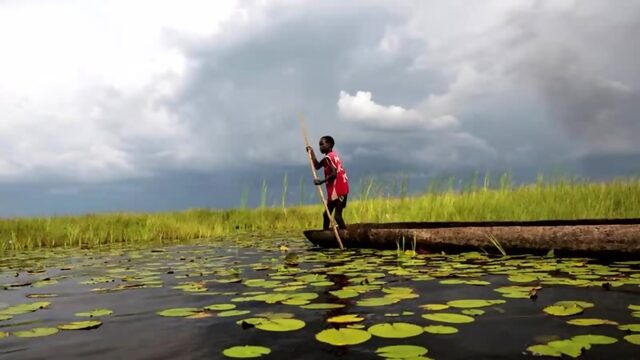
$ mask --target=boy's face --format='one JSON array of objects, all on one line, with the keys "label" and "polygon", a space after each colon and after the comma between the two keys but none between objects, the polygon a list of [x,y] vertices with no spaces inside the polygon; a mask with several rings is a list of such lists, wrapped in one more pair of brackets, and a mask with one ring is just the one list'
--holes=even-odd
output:
[{"label": "boy's face", "polygon": [[321,152],[321,153],[326,154],[331,150],[331,147],[329,143],[324,140],[326,139],[322,138],[319,143],[319,148]]}]

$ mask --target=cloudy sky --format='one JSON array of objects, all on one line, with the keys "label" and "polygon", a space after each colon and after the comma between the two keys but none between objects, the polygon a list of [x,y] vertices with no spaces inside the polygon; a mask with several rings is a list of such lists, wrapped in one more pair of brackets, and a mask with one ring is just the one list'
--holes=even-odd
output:
[{"label": "cloudy sky", "polygon": [[354,183],[363,174],[415,174],[419,179],[465,171],[514,171],[516,176],[561,168],[598,179],[640,172],[640,62],[636,40],[640,35],[640,0],[569,0],[316,1],[0,0],[0,216],[38,215],[125,210],[153,210],[237,206],[243,192],[256,195],[264,178],[277,193],[285,171],[293,184],[309,175],[298,118],[305,117],[314,145],[321,135],[332,134]]}]

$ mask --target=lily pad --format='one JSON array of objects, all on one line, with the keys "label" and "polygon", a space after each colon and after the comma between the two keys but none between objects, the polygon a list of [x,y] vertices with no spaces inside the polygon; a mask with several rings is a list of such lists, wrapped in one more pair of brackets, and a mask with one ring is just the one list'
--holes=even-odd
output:
[{"label": "lily pad", "polygon": [[23,314],[36,311],[48,307],[50,304],[50,302],[36,302],[30,303],[20,304],[8,307],[0,310],[0,315],[8,315],[10,316]]},{"label": "lily pad", "polygon": [[97,309],[87,312],[80,312],[75,314],[75,316],[84,317],[91,317],[106,316],[110,315],[114,312],[113,311],[108,309]]},{"label": "lily pad", "polygon": [[223,311],[218,313],[217,316],[220,317],[227,317],[244,315],[248,314],[252,311],[248,310],[231,310],[227,311]]},{"label": "lily pad", "polygon": [[635,334],[631,335],[628,335],[624,337],[625,340],[630,343],[636,345],[640,345],[640,334]]},{"label": "lily pad", "polygon": [[568,324],[576,325],[581,326],[586,326],[607,325],[618,325],[618,323],[614,321],[604,319],[592,318],[581,318],[579,319],[572,319],[567,321]]},{"label": "lily pad", "polygon": [[474,321],[473,317],[465,315],[452,313],[431,313],[429,314],[423,314],[422,317],[426,319],[436,321],[448,323],[470,323]]},{"label": "lily pad", "polygon": [[424,347],[413,345],[396,345],[392,346],[388,346],[379,348],[375,352],[382,357],[390,359],[403,359],[418,358],[427,353],[428,349]]},{"label": "lily pad", "polygon": [[393,323],[384,323],[378,324],[371,326],[368,330],[371,334],[379,337],[388,338],[405,338],[419,335],[423,333],[424,331],[422,327],[414,324],[398,322]]},{"label": "lily pad", "polygon": [[42,327],[38,328],[34,328],[29,330],[12,332],[12,334],[17,337],[29,338],[34,337],[39,337],[52,335],[57,333],[60,331],[56,328],[46,327]]},{"label": "lily pad", "polygon": [[255,326],[256,328],[267,331],[283,332],[288,331],[293,331],[301,329],[305,326],[305,322],[301,320],[288,318],[274,318],[270,319],[266,318],[249,318],[236,322],[240,324],[243,322],[245,322]]},{"label": "lily pad", "polygon": [[567,339],[563,340],[551,341],[547,345],[557,350],[563,354],[573,357],[577,357],[581,354],[583,349],[587,349],[590,347],[588,343],[584,343],[582,342]]},{"label": "lily pad", "polygon": [[73,322],[66,324],[60,325],[59,324],[58,329],[65,330],[88,330],[97,328],[101,326],[103,322],[99,321],[94,321],[96,320],[92,321],[87,321]]},{"label": "lily pad", "polygon": [[201,310],[197,308],[170,308],[172,309],[168,309],[160,311],[157,314],[161,316],[168,317],[185,317],[193,315],[197,313],[201,312]]},{"label": "lily pad", "polygon": [[585,335],[580,335],[572,337],[571,340],[582,343],[598,345],[603,345],[616,343],[618,340],[615,338],[602,335],[592,335],[589,334]]},{"label": "lily pad", "polygon": [[255,358],[270,354],[271,350],[267,347],[257,346],[243,345],[245,346],[235,346],[228,348],[223,351],[223,355],[233,358]]},{"label": "lily pad", "polygon": [[216,311],[224,311],[233,309],[237,308],[235,304],[213,304],[205,307],[204,308],[205,310]]},{"label": "lily pad", "polygon": [[327,329],[320,332],[315,336],[316,340],[333,345],[339,346],[360,344],[365,342],[371,338],[371,334],[367,331],[358,329],[344,328],[339,329]]},{"label": "lily pad", "polygon": [[545,313],[556,316],[569,316],[579,314],[583,312],[583,308],[575,304],[571,304],[567,306],[557,305],[546,306],[543,310]]},{"label": "lily pad", "polygon": [[340,289],[341,290],[330,291],[331,294],[341,299],[343,299],[356,297],[360,294],[358,292],[354,290],[350,290]]},{"label": "lily pad", "polygon": [[357,315],[351,314],[347,314],[345,315],[335,316],[328,319],[327,318],[327,322],[332,323],[352,323],[359,322],[364,320],[364,318]]},{"label": "lily pad", "polygon": [[449,305],[441,304],[426,304],[418,306],[426,310],[431,310],[435,311],[444,310],[449,308]]},{"label": "lily pad", "polygon": [[561,357],[562,353],[558,350],[557,349],[547,345],[534,345],[529,347],[526,349],[534,355],[539,356]]},{"label": "lily pad", "polygon": [[471,316],[479,316],[484,314],[485,312],[484,310],[478,309],[465,309],[460,312],[463,314]]},{"label": "lily pad", "polygon": [[554,304],[554,305],[561,306],[570,307],[575,305],[576,306],[582,307],[583,309],[592,308],[594,307],[594,304],[589,302],[581,301],[559,301],[555,303]]},{"label": "lily pad", "polygon": [[302,305],[301,308],[308,309],[320,310],[341,308],[345,306],[344,304],[321,303],[320,303],[313,303],[306,305]]},{"label": "lily pad", "polygon": [[8,315],[0,315],[0,321],[3,321],[12,319],[12,316]]},{"label": "lily pad", "polygon": [[617,329],[624,330],[635,332],[640,332],[640,324],[626,324],[624,325],[619,325]]},{"label": "lily pad", "polygon": [[507,301],[503,300],[492,300],[472,299],[467,300],[455,300],[447,302],[450,307],[463,308],[473,308],[484,307],[499,304],[503,304]]},{"label": "lily pad", "polygon": [[0,331],[0,339],[4,338],[8,336],[8,333]]},{"label": "lily pad", "polygon": [[383,297],[380,297],[376,298],[368,298],[360,300],[356,302],[356,305],[366,307],[384,306],[393,304],[399,302],[400,300],[395,298]]},{"label": "lily pad", "polygon": [[640,311],[640,305],[629,304],[628,309],[635,311]]},{"label": "lily pad", "polygon": [[425,332],[433,334],[453,334],[458,332],[458,329],[454,327],[441,325],[429,325],[431,326],[426,326],[423,328]]}]

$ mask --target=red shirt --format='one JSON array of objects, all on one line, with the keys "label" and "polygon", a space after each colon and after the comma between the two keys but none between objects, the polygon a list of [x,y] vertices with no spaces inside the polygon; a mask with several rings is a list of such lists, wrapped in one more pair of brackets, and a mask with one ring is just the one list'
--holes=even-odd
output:
[{"label": "red shirt", "polygon": [[335,200],[342,196],[347,195],[349,191],[348,178],[345,170],[342,165],[342,162],[336,152],[332,151],[326,155],[323,163],[324,165],[324,172],[325,178],[332,173],[331,166],[328,164],[332,164],[336,169],[337,174],[333,180],[326,182],[327,192],[329,200]]}]

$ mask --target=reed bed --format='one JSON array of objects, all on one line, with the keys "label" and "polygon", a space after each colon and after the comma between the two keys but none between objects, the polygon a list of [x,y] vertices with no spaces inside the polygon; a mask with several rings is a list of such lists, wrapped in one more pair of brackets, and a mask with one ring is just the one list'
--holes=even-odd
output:
[{"label": "reed bed", "polygon": [[[353,194],[345,213],[346,223],[365,222],[522,220],[599,218],[640,218],[640,178],[617,179],[605,182],[565,179],[546,182],[539,178],[536,183],[513,186],[508,175],[501,176],[499,183],[492,186],[486,177],[467,186],[460,186],[453,180],[430,186],[423,193],[410,195],[401,181],[393,192],[373,180],[366,180],[361,184],[359,193]],[[267,184],[263,182],[260,207],[253,209],[246,209],[246,194],[242,195],[241,208],[228,210],[200,209],[161,213],[114,213],[35,218],[0,219],[0,253],[17,250],[62,247],[96,248],[106,244],[131,243],[135,244],[177,242],[196,239],[229,237],[244,233],[259,233],[267,235],[288,234],[299,236],[300,230],[321,227],[321,204],[288,206],[286,199],[288,181],[285,175],[281,197],[276,205],[266,206]]]}]

